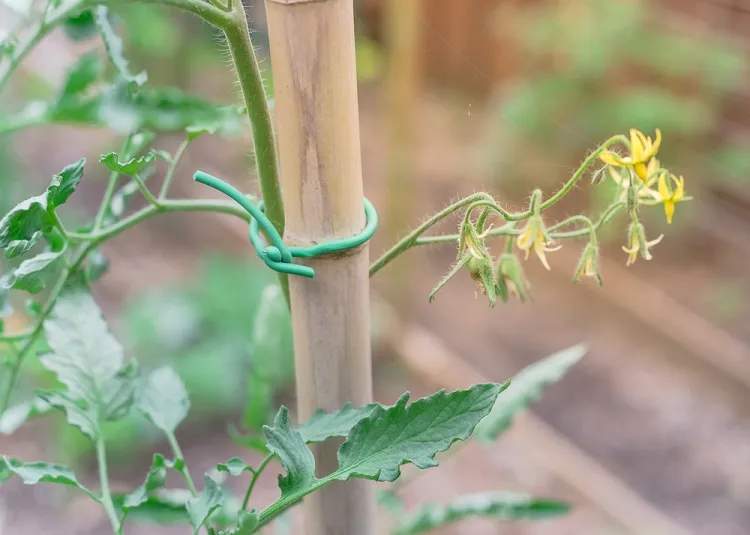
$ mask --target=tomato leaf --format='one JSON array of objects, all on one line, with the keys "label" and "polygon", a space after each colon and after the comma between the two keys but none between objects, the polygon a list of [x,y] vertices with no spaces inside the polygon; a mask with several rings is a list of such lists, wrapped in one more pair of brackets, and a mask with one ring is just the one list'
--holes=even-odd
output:
[{"label": "tomato leaf", "polygon": [[109,170],[130,176],[137,174],[145,167],[154,160],[154,155],[150,152],[143,156],[136,158],[132,158],[125,161],[121,161],[118,154],[114,152],[100,156],[99,162],[106,166]]},{"label": "tomato leaf", "polygon": [[39,462],[26,463],[3,455],[0,459],[0,466],[5,465],[5,471],[20,478],[25,485],[32,485],[40,483],[50,483],[73,487],[82,491],[91,497],[98,501],[98,498],[78,481],[75,475],[70,468],[62,465]]},{"label": "tomato leaf", "polygon": [[187,415],[190,407],[190,403],[187,392],[183,383],[177,374],[170,367],[162,367],[150,373],[148,377],[143,381],[138,391],[136,405],[138,409],[155,425],[167,434],[172,434]]},{"label": "tomato leaf", "polygon": [[129,64],[124,55],[123,43],[120,37],[116,33],[110,22],[108,14],[108,8],[105,6],[99,6],[95,8],[95,22],[104,43],[107,54],[111,62],[117,71],[120,78],[127,83],[130,89],[134,90],[143,85],[147,80],[147,75],[145,71],[134,76],[130,71]]},{"label": "tomato leaf", "polygon": [[444,505],[436,504],[428,504],[421,506],[414,512],[401,521],[394,531],[394,535],[416,535],[429,532],[450,524],[469,518],[483,518],[507,521],[532,520],[540,520],[556,517],[567,513],[570,508],[567,504],[553,500],[537,498],[528,495],[506,492],[490,492],[461,496]]},{"label": "tomato leaf", "polygon": [[216,510],[224,504],[224,494],[219,484],[211,478],[205,475],[204,480],[204,491],[197,497],[192,499],[187,502],[187,510],[190,521],[194,528],[194,533],[197,535],[202,527]]},{"label": "tomato leaf", "polygon": [[495,440],[505,431],[509,428],[515,415],[524,410],[541,396],[546,387],[560,380],[570,368],[586,354],[586,348],[581,345],[577,345],[552,355],[525,368],[513,378],[505,394],[499,398],[489,415],[478,426],[476,432],[478,438],[487,441]]}]

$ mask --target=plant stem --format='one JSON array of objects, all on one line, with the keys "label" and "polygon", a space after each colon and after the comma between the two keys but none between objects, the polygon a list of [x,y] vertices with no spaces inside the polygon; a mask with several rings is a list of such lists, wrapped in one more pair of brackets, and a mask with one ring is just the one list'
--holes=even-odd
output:
[{"label": "plant stem", "polygon": [[[109,208],[112,198],[115,193],[117,184],[120,176],[118,172],[112,171],[109,177],[107,188],[94,221],[93,230],[95,232],[99,230],[103,224],[104,219]],[[126,151],[130,144],[131,143],[132,135],[128,135],[121,149],[120,154]]]},{"label": "plant stem", "polygon": [[[279,233],[283,237],[285,225],[284,207],[279,178],[274,132],[260,69],[252,44],[243,2],[236,0],[232,2],[231,23],[223,28],[236,71],[253,133],[254,152],[262,197],[266,215]],[[287,302],[290,303],[289,296],[288,277],[284,274],[279,274],[279,281]]]},{"label": "plant stem", "polygon": [[234,215],[248,222],[250,217],[248,213],[239,207],[235,202],[196,199],[182,199],[180,200],[169,200],[161,201],[158,207],[151,205],[145,207],[117,223],[97,232],[87,233],[69,233],[72,240],[83,242],[90,242],[97,245],[150,218],[159,214],[181,212],[213,212]]},{"label": "plant stem", "polygon": [[176,458],[181,460],[181,468],[178,470],[184,479],[189,490],[194,497],[198,496],[198,492],[184,459],[184,455],[174,434],[175,433],[167,433],[167,437],[171,448]]},{"label": "plant stem", "polygon": [[566,184],[554,195],[546,201],[541,204],[540,209],[543,210],[555,204],[569,192],[581,178],[586,170],[599,156],[607,148],[618,141],[630,147],[630,141],[624,136],[620,134],[611,137],[603,143],[586,158]]},{"label": "plant stem", "polygon": [[[136,2],[152,4],[160,4],[175,7],[194,13],[216,27],[223,28],[228,26],[231,20],[228,14],[213,5],[202,0],[81,0],[83,1],[69,3],[57,11],[49,18],[44,17],[27,37],[16,46],[11,57],[0,65],[0,93],[6,85],[12,74],[39,42],[43,40],[47,34],[77,12],[95,5],[113,5],[117,3]],[[234,3],[241,5],[239,1]]]},{"label": "plant stem", "polygon": [[158,197],[159,201],[165,200],[170,186],[174,178],[176,169],[184,155],[191,141],[189,138],[184,140],[178,149],[173,158],[167,171]]},{"label": "plant stem", "polygon": [[99,436],[96,442],[96,448],[98,469],[100,478],[101,494],[101,502],[106,512],[115,535],[121,535],[122,531],[122,526],[115,509],[112,499],[109,486],[108,471],[105,446],[103,437]]},{"label": "plant stem", "polygon": [[67,242],[69,238],[69,234],[68,232],[56,211],[52,211],[52,219],[55,226],[60,232]]},{"label": "plant stem", "polygon": [[132,177],[136,183],[139,189],[150,205],[154,206],[159,211],[161,204],[157,198],[153,195],[143,180],[136,172]]},{"label": "plant stem", "polygon": [[[372,264],[369,270],[370,277],[373,276],[397,257],[412,247],[416,245],[417,239],[431,228],[463,207],[478,201],[494,201],[488,193],[476,193],[450,205],[427,220],[413,231],[402,239],[386,252]],[[459,239],[457,234],[455,239]]]},{"label": "plant stem", "polygon": [[19,351],[16,359],[0,398],[0,417],[7,410],[13,390],[18,378],[23,360],[30,351],[43,329],[43,323],[52,310],[68,279],[73,273],[77,271],[88,255],[95,247],[141,222],[161,213],[182,212],[214,212],[230,214],[239,217],[245,221],[249,221],[249,215],[234,203],[221,201],[195,200],[187,199],[183,200],[165,200],[160,203],[159,208],[150,205],[133,214],[129,217],[105,229],[87,234],[81,234],[69,232],[68,237],[74,242],[81,242],[80,252],[75,255],[72,264],[62,272],[52,289],[34,327],[29,332],[17,335],[2,336],[0,339],[25,340]]},{"label": "plant stem", "polygon": [[[232,23],[228,14],[211,3],[201,0],[85,0],[84,4],[93,5],[112,5],[126,3],[134,3],[157,4],[178,8],[192,13],[198,16],[214,26],[222,29]],[[242,2],[237,0],[236,4]]]},{"label": "plant stem", "polygon": [[49,295],[45,304],[37,320],[37,323],[20,349],[10,373],[8,376],[8,380],[3,390],[0,402],[0,417],[4,414],[9,405],[11,396],[16,384],[24,358],[30,351],[37,338],[41,333],[43,329],[43,323],[54,307],[56,301],[63,289],[70,275],[80,264],[85,254],[82,252],[71,267],[66,268],[60,275]]},{"label": "plant stem", "polygon": [[262,461],[259,465],[257,469],[253,471],[252,479],[248,487],[243,500],[241,509],[246,510],[253,490],[261,474],[270,462],[274,457],[274,454],[268,454]]}]

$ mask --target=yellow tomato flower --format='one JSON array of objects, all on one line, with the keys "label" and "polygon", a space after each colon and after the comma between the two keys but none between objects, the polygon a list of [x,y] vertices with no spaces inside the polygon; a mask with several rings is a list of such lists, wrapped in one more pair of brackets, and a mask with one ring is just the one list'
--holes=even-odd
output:
[{"label": "yellow tomato flower", "polygon": [[516,243],[519,248],[525,252],[525,259],[527,259],[532,248],[544,266],[547,270],[551,269],[544,253],[560,250],[560,246],[553,248],[549,247],[553,242],[549,238],[546,233],[541,217],[533,215],[529,222],[524,229],[521,235],[518,236]]},{"label": "yellow tomato flower", "polygon": [[639,254],[647,261],[653,259],[649,249],[658,243],[663,239],[663,234],[653,240],[647,241],[643,227],[640,223],[634,222],[630,228],[629,234],[630,248],[623,246],[622,248],[624,252],[628,253],[628,259],[626,265],[630,266],[636,261]]},{"label": "yellow tomato flower", "polygon": [[608,165],[633,168],[634,172],[642,181],[646,181],[648,177],[648,166],[651,160],[657,154],[662,138],[661,131],[656,128],[656,135],[654,140],[635,129],[630,129],[631,152],[629,156],[621,156],[613,151],[607,150],[603,151],[600,155],[600,159]]},{"label": "yellow tomato flower", "polygon": [[675,210],[675,203],[685,200],[684,191],[684,179],[681,175],[678,179],[674,174],[669,175],[671,179],[675,184],[675,188],[671,189],[667,181],[666,173],[662,173],[659,177],[658,182],[658,193],[660,198],[664,205],[664,210],[668,224],[671,224]]}]

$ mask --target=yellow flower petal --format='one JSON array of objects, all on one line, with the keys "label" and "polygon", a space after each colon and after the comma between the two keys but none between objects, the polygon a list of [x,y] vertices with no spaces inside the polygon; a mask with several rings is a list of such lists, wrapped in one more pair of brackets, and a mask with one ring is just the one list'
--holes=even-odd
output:
[{"label": "yellow flower petal", "polygon": [[633,166],[635,172],[641,181],[645,182],[648,176],[647,167],[644,163],[635,163]]},{"label": "yellow flower petal", "polygon": [[605,164],[615,166],[623,166],[627,164],[622,157],[611,151],[606,150],[601,153],[599,157]]},{"label": "yellow flower petal", "polygon": [[674,195],[675,200],[682,200],[684,197],[684,179],[681,175],[678,179],[672,174],[672,178],[676,184],[676,189]]},{"label": "yellow flower petal", "polygon": [[660,129],[657,128],[655,131],[656,133],[655,141],[653,143],[651,150],[650,156],[654,156],[658,151],[659,150],[662,139],[662,135]]},{"label": "yellow flower petal", "polygon": [[669,188],[666,178],[666,174],[662,173],[659,177],[658,182],[658,191],[660,196],[662,200],[666,201],[667,199],[671,199],[672,193]]},{"label": "yellow flower petal", "polygon": [[671,200],[664,200],[664,209],[666,217],[667,223],[671,225],[675,209],[675,202]]},{"label": "yellow flower petal", "polygon": [[634,162],[642,161],[644,152],[646,148],[645,145],[645,137],[642,133],[635,129],[630,129],[631,148],[631,152],[632,158]]}]

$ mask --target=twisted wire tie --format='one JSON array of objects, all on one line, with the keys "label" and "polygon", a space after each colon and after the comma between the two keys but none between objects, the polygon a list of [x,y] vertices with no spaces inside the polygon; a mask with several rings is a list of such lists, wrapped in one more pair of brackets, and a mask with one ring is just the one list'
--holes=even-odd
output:
[{"label": "twisted wire tie", "polygon": [[[264,213],[262,201],[256,205],[249,198],[236,188],[222,180],[202,171],[195,171],[194,180],[211,187],[233,199],[252,216],[248,232],[250,241],[254,247],[259,258],[271,269],[278,272],[312,278],[316,275],[312,267],[292,263],[294,258],[312,258],[356,248],[370,240],[378,226],[378,217],[376,209],[368,199],[364,197],[364,207],[366,218],[366,226],[360,233],[352,237],[339,239],[304,247],[294,246],[287,246],[274,226]],[[261,228],[273,245],[267,245],[260,235]]]}]

